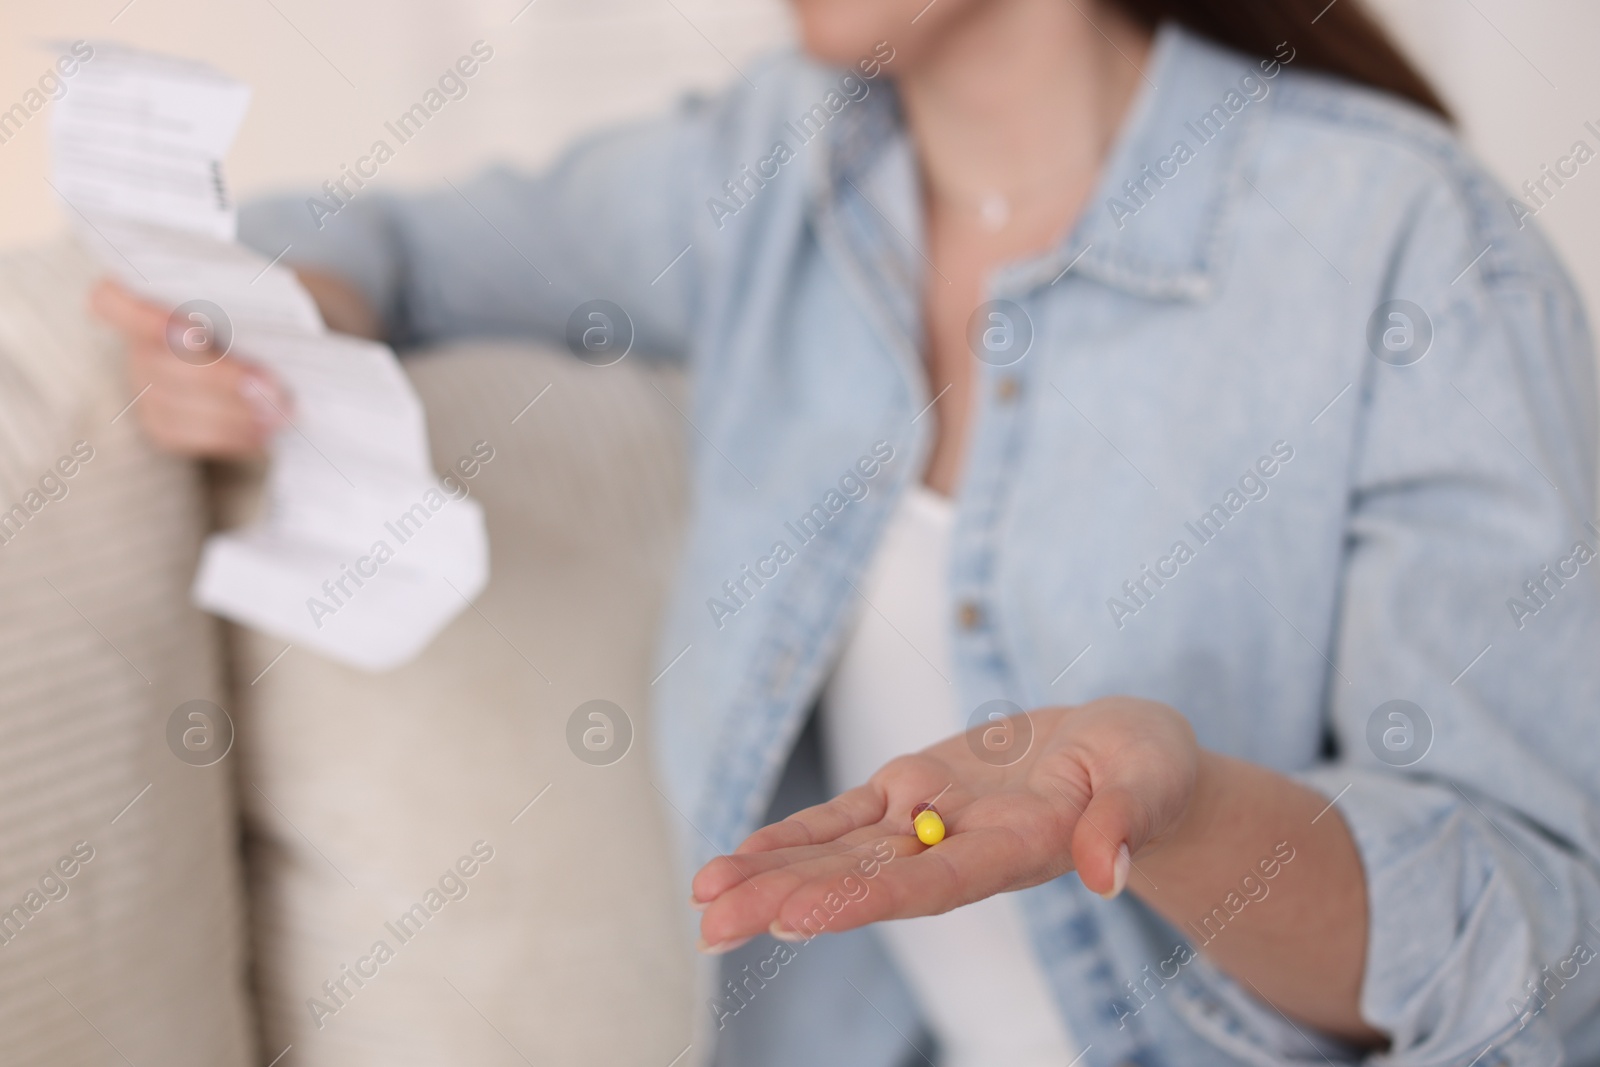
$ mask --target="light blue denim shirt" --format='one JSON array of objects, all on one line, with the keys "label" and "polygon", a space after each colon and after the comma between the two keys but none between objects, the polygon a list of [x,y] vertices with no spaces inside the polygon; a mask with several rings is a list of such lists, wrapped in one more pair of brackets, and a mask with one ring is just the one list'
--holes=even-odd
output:
[{"label": "light blue denim shirt", "polygon": [[[1391,1064],[1532,1065],[1599,1058],[1600,784],[1595,411],[1590,342],[1578,300],[1549,249],[1440,123],[1397,101],[1299,69],[1291,41],[1273,62],[1244,58],[1172,27],[1161,30],[1142,88],[1081,219],[1060,244],[987,280],[998,318],[984,319],[973,426],[952,549],[954,685],[963,710],[1002,697],[1027,708],[1130,693],[1177,707],[1206,746],[1293,775],[1326,795],[1353,832],[1365,870],[1371,917],[1360,1009],[1392,1041]],[[584,143],[539,177],[497,170],[436,193],[400,197],[365,188],[317,228],[304,196],[247,210],[242,233],[265,253],[342,272],[366,290],[403,344],[487,334],[564,337],[575,308],[601,298],[626,310],[634,353],[688,361],[694,497],[690,534],[660,650],[654,721],[657,779],[681,817],[686,869],[737,843],[759,820],[861,600],[854,590],[899,494],[922,469],[932,424],[920,354],[924,259],[916,168],[890,83],[780,56],[726,95]],[[1103,903],[1071,875],[1020,894],[1061,1010],[1092,1064],[1211,1065],[1346,1062],[1360,1057],[1295,1025],[1184,948],[1216,935],[1263,882],[1241,869],[1242,892],[1178,931],[1129,896]],[[811,1016],[809,1063],[873,1063],[853,1029],[883,1024]]]}]

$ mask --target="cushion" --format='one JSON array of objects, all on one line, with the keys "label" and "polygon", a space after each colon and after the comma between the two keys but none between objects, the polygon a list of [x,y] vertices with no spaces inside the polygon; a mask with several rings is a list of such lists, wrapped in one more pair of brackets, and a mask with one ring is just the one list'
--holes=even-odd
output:
[{"label": "cushion", "polygon": [[[491,543],[490,585],[415,661],[386,674],[368,674],[245,630],[233,633],[243,797],[248,829],[258,986],[268,1058],[292,1043],[296,1065],[498,1064],[668,1064],[689,1046],[694,1015],[682,878],[672,872],[664,807],[649,777],[646,706],[653,643],[685,510],[684,424],[666,398],[682,388],[677,376],[630,361],[600,369],[544,347],[476,342],[405,360],[427,412],[436,470],[493,452],[464,483],[486,511]],[[568,720],[593,699],[619,706],[634,729],[631,745],[615,762],[579,759],[584,730],[607,728],[584,712],[571,745]],[[246,475],[223,495],[229,523],[249,516],[259,480]]]},{"label": "cushion", "polygon": [[203,483],[195,465],[154,454],[138,433],[115,339],[87,323],[83,304],[93,265],[79,248],[65,243],[0,255],[0,700],[0,1062],[24,1064],[192,1064],[198,1067],[241,1067],[255,1057],[254,1030],[247,992],[233,777],[238,753],[185,761],[168,742],[169,719],[190,700],[225,704],[218,627],[189,605],[187,592],[208,518]]}]

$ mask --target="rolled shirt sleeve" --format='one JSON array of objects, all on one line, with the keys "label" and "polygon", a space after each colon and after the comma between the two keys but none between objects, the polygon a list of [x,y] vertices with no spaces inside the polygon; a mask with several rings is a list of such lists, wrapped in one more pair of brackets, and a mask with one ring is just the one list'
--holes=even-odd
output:
[{"label": "rolled shirt sleeve", "polygon": [[[1537,232],[1512,226],[1500,193],[1474,172],[1438,184],[1417,206],[1394,247],[1385,285],[1361,311],[1399,299],[1428,345],[1422,359],[1383,361],[1362,352],[1360,436],[1351,467],[1341,602],[1329,656],[1327,715],[1338,755],[1293,777],[1324,795],[1352,834],[1364,871],[1370,919],[1359,1012],[1390,1044],[1367,1061],[1395,1065],[1547,1065],[1562,1062],[1564,1042],[1600,1043],[1594,1016],[1600,1001],[1600,558],[1600,526],[1595,520],[1595,388],[1592,347],[1580,303]],[[1363,1053],[1307,1033],[1214,967],[1204,965],[1195,998],[1182,1008],[1191,1025],[1244,1062],[1261,1065],[1361,1061]]]},{"label": "rolled shirt sleeve", "polygon": [[[1370,918],[1361,1014],[1392,1040],[1389,1063],[1469,1062],[1491,1044],[1508,1063],[1553,1062],[1546,1053],[1600,1002],[1600,960],[1576,973],[1566,961],[1600,945],[1600,674],[1600,537],[1595,529],[1595,360],[1577,297],[1536,231],[1513,229],[1495,194],[1469,181],[1463,191],[1439,186],[1398,248],[1387,298],[1411,300],[1431,322],[1432,350],[1411,366],[1371,361],[1366,384],[1366,422],[1352,484],[1344,597],[1330,692],[1340,761],[1305,778],[1337,802],[1365,866]],[[1546,975],[1565,968],[1569,976],[1545,987]],[[1485,247],[1477,268],[1458,274]]]},{"label": "rolled shirt sleeve", "polygon": [[[1600,1004],[1600,958],[1583,967],[1572,962],[1600,946],[1600,743],[1600,689],[1594,664],[1600,651],[1600,532],[1594,525],[1595,402],[1591,344],[1577,299],[1541,239],[1471,205],[1500,201],[1440,184],[1397,249],[1385,299],[1411,301],[1432,336],[1426,356],[1406,366],[1371,359],[1364,383],[1364,430],[1353,468],[1343,598],[1329,680],[1331,724],[1340,758],[1299,776],[1332,800],[1354,837],[1368,884],[1369,928],[1360,1013],[1392,1041],[1383,1063],[1555,1063],[1562,1036]],[[1457,273],[1487,246],[1476,268]]]}]

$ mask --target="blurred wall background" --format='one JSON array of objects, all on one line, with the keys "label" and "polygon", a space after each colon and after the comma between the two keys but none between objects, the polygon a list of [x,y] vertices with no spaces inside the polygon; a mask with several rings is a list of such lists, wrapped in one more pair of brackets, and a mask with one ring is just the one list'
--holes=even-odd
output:
[{"label": "blurred wall background", "polygon": [[[286,187],[317,186],[366,153],[377,137],[396,142],[382,127],[416,102],[479,39],[494,49],[493,57],[468,83],[468,96],[450,102],[382,168],[377,183],[398,188],[471,172],[490,159],[538,165],[576,135],[609,120],[654,113],[687,89],[716,89],[790,34],[782,0],[346,0],[0,0],[0,111],[17,101],[54,60],[56,40],[104,39],[201,59],[255,88],[250,110],[226,164],[237,198]],[[50,236],[65,222],[48,185],[48,111],[43,111],[0,148],[0,246]]]},{"label": "blurred wall background", "polygon": [[[319,185],[366,151],[385,121],[411,105],[477,39],[494,47],[494,58],[471,83],[467,98],[453,102],[383,169],[378,181],[396,187],[469,172],[491,158],[537,165],[577,133],[605,120],[650,113],[686,87],[713,88],[737,76],[736,69],[789,35],[782,0],[314,0],[0,0],[0,110],[11,105],[34,83],[53,57],[44,41],[102,37],[205,59],[256,88],[251,110],[228,163],[239,196],[291,185]],[[1513,191],[1567,154],[1580,137],[1600,152],[1600,137],[1584,128],[1585,120],[1600,128],[1600,67],[1589,54],[1600,37],[1600,5],[1590,0],[1375,0],[1375,6],[1457,110],[1470,143]],[[0,149],[0,246],[46,238],[63,223],[46,184],[48,115],[43,111]],[[1592,315],[1600,306],[1600,167],[1598,158],[1565,182],[1537,217],[1583,286]]]}]

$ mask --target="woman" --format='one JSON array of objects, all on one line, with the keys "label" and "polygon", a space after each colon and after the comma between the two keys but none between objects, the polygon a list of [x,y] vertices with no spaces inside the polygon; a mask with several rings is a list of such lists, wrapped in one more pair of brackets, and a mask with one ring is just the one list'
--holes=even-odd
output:
[{"label": "woman", "polygon": [[[1600,762],[1583,729],[1596,701],[1600,606],[1581,568],[1595,553],[1589,341],[1577,301],[1548,250],[1446,132],[1437,100],[1353,3],[1177,0],[795,0],[807,58],[779,57],[719,99],[585,144],[540,178],[497,171],[438,194],[397,198],[360,190],[327,211],[290,198],[245,213],[246,239],[295,263],[335,327],[415,345],[467,334],[562,334],[575,344],[686,359],[694,371],[695,514],[656,685],[659,776],[682,825],[704,950],[728,958],[706,1020],[726,1062],[886,1063],[928,1057],[907,1028],[923,1021],[948,1065],[1349,1062],[1382,1051],[1393,1064],[1542,1063],[1600,1057],[1596,968],[1571,970],[1577,944],[1600,944]],[[98,306],[130,336],[145,428],[173,451],[221,456],[258,450],[274,426],[242,400],[243,363],[198,374],[163,351],[162,312],[106,288]],[[814,750],[837,797],[758,830],[792,808]],[[948,834],[930,847],[911,834],[913,807],[932,802]],[[881,937],[822,938],[882,922]]]}]

